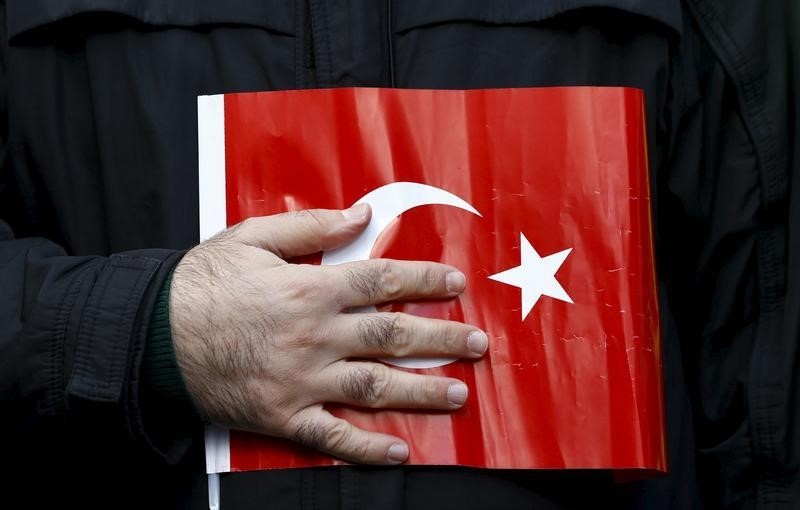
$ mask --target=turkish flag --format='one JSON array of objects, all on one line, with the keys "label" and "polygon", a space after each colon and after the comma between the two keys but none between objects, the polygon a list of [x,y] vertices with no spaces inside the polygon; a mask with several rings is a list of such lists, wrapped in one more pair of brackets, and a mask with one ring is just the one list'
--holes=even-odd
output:
[{"label": "turkish flag", "polygon": [[[488,332],[490,349],[480,361],[410,361],[405,369],[457,378],[468,383],[470,397],[465,407],[452,413],[357,409],[330,405],[329,410],[362,428],[399,435],[410,443],[410,464],[453,464],[493,468],[590,468],[666,470],[661,366],[642,93],[636,89],[576,87],[455,91],[356,88],[235,94],[199,98],[201,236],[205,238],[248,217],[309,208],[346,208],[357,202],[370,202],[374,216],[366,233],[350,246],[315,257],[317,263],[335,263],[372,257],[440,261],[460,268],[467,275],[468,289],[455,300],[391,304],[388,309],[472,323]],[[212,472],[341,464],[338,460],[288,442],[242,432],[213,429],[207,435],[208,470]]]}]

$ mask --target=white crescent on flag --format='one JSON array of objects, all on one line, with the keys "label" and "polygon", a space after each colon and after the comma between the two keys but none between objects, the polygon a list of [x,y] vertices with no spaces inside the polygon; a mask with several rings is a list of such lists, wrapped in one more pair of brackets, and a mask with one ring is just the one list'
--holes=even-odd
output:
[{"label": "white crescent on flag", "polygon": [[[331,265],[365,260],[369,259],[376,242],[388,225],[406,211],[424,205],[446,205],[456,207],[481,216],[477,210],[463,199],[441,188],[414,182],[394,182],[375,189],[360,198],[353,205],[368,203],[372,210],[371,220],[365,231],[350,244],[324,253],[321,261],[321,265]],[[381,361],[397,366],[408,368],[431,368],[445,365],[456,360],[447,358],[386,358]],[[352,310],[362,312],[375,312],[373,305]]]}]

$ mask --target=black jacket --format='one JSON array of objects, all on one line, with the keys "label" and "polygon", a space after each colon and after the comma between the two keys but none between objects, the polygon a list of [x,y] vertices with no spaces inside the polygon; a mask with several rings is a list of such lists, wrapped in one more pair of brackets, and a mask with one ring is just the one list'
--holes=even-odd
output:
[{"label": "black jacket", "polygon": [[198,238],[196,95],[228,92],[353,85],[428,88],[460,88],[566,85],[625,85],[645,89],[661,294],[670,476],[616,486],[608,473],[491,472],[456,468],[336,468],[223,475],[222,508],[629,508],[796,508],[800,502],[800,201],[797,196],[798,105],[797,101],[800,10],[795,0],[541,0],[537,1],[313,0],[7,0],[0,2],[0,143],[0,458],[3,502],[18,491],[31,508],[48,501],[114,508],[207,507],[200,427],[177,426],[161,413],[149,411],[141,388],[143,350],[156,296],[175,263]]}]

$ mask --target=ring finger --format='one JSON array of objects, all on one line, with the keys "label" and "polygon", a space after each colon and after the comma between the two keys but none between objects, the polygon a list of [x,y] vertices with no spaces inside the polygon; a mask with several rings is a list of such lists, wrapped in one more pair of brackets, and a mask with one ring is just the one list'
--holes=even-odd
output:
[{"label": "ring finger", "polygon": [[321,375],[322,386],[321,390],[325,401],[372,408],[398,408],[452,410],[460,408],[466,401],[468,394],[467,386],[459,380],[445,377],[417,374],[391,368],[380,363],[351,361],[339,361],[327,367]]}]

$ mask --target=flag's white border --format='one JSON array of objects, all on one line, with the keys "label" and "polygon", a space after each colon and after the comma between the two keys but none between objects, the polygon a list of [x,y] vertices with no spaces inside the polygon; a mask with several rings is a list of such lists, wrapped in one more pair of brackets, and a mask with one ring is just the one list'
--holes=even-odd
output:
[{"label": "flag's white border", "polygon": [[[198,96],[197,102],[198,120],[198,156],[199,232],[200,240],[203,241],[226,228],[225,158],[224,96],[220,95]],[[206,463],[207,474],[213,474],[230,471],[230,443],[228,429],[209,425],[205,433]]]},{"label": "flag's white border", "polygon": [[211,96],[199,96],[197,101],[198,109],[198,146],[199,168],[199,232],[201,241],[208,239],[218,232],[226,228],[225,162],[224,95],[213,95]]},{"label": "flag's white border", "polygon": [[230,438],[228,429],[214,425],[206,426],[205,437],[206,463],[206,469],[208,474],[212,474],[230,472]]}]

